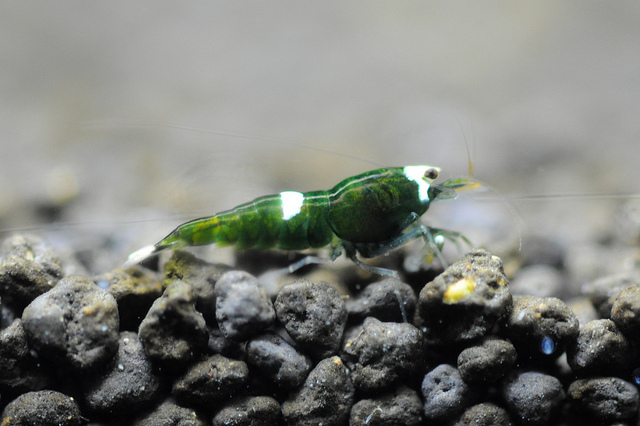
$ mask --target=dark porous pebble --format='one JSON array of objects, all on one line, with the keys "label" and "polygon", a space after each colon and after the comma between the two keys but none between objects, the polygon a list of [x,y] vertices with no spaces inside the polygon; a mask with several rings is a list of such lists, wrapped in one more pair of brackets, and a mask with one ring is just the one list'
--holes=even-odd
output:
[{"label": "dark porous pebble", "polygon": [[244,359],[245,355],[245,342],[238,342],[227,339],[222,333],[218,327],[209,327],[208,330],[209,334],[208,345],[208,353],[212,354],[217,353],[231,358],[240,359]]},{"label": "dark porous pebble", "polygon": [[514,374],[503,381],[502,395],[507,405],[509,412],[513,418],[524,424],[539,425],[546,425],[565,398],[565,394],[562,386],[559,380],[552,376],[537,372],[522,372],[524,373]]},{"label": "dark porous pebble", "polygon": [[477,345],[468,348],[462,351],[458,357],[457,366],[461,376],[466,383],[493,383],[507,375],[515,364],[517,359],[517,354],[514,346],[507,340],[500,339],[493,337],[487,337]]},{"label": "dark porous pebble", "polygon": [[367,393],[393,386],[399,381],[408,377],[416,372],[423,364],[423,341],[421,333],[417,328],[408,323],[400,323],[382,322],[370,316],[364,322],[362,330],[355,338],[346,341],[343,349],[345,356],[345,360],[351,372],[351,376],[354,386],[360,391]]},{"label": "dark porous pebble", "polygon": [[14,320],[20,318],[16,314],[14,310],[9,307],[5,304],[2,303],[2,299],[0,295],[0,330],[5,328],[11,325]]},{"label": "dark porous pebble", "polygon": [[637,343],[640,339],[640,285],[634,285],[623,290],[614,298],[611,310],[611,318],[618,328],[627,336]]},{"label": "dark porous pebble", "polygon": [[280,405],[274,398],[263,396],[255,396],[253,397],[244,397],[233,399],[224,405],[224,407],[213,417],[212,426],[276,426],[280,424],[281,414]]},{"label": "dark porous pebble", "polygon": [[510,290],[513,295],[528,295],[540,297],[558,297],[562,294],[565,287],[562,273],[557,269],[551,266],[545,265],[533,265],[520,269],[509,283]]},{"label": "dark porous pebble", "polygon": [[19,311],[37,297],[54,287],[64,274],[60,259],[49,246],[40,239],[30,235],[15,235],[3,241],[0,251],[0,292],[3,298],[3,304],[8,302]]},{"label": "dark porous pebble", "polygon": [[299,280],[281,288],[275,302],[275,307],[277,318],[294,341],[298,344],[309,354],[316,359],[322,359],[337,353],[346,323],[347,313],[344,300],[333,286],[325,282],[312,282],[305,280]]},{"label": "dark porous pebble", "polygon": [[48,360],[52,359],[75,369],[88,369],[104,363],[111,359],[117,350],[118,344],[119,317],[115,298],[86,277],[77,276],[63,278],[51,291],[41,295],[25,308],[22,319],[29,345],[38,353],[40,359]]},{"label": "dark porous pebble", "polygon": [[631,346],[627,339],[619,330],[613,321],[606,319],[602,319],[589,322],[581,328],[577,339],[567,345],[567,361],[574,372],[580,375],[606,376],[623,374],[630,369],[632,357]]},{"label": "dark porous pebble", "polygon": [[246,362],[232,359],[216,354],[201,361],[190,367],[185,374],[174,382],[172,389],[172,394],[178,402],[190,406],[211,407],[211,404],[227,399],[236,391],[245,385],[248,380],[249,372]]},{"label": "dark porous pebble", "polygon": [[1,424],[4,426],[50,426],[54,425],[65,426],[81,425],[86,422],[82,417],[78,406],[74,399],[59,392],[48,390],[30,392],[23,394],[8,404],[2,412]]},{"label": "dark porous pebble", "polygon": [[640,399],[637,388],[632,384],[616,377],[600,377],[574,381],[568,388],[568,394],[576,411],[591,417],[591,416],[601,420],[620,420],[633,418],[638,412]]},{"label": "dark porous pebble", "polygon": [[139,409],[147,405],[157,397],[160,385],[160,379],[154,373],[136,333],[130,332],[124,332],[120,334],[119,345],[119,350],[108,371],[94,379],[90,379],[90,384],[86,386],[83,395],[84,404],[90,412],[97,413],[112,417],[128,416],[131,408]]},{"label": "dark porous pebble", "polygon": [[192,287],[187,283],[180,281],[175,281],[167,287],[161,298],[157,299],[153,304],[139,328],[139,336],[148,357],[156,361],[183,363],[195,358],[206,348],[209,337],[204,318],[195,308],[195,296]]},{"label": "dark porous pebble", "polygon": [[468,407],[473,403],[472,390],[464,381],[456,368],[447,364],[441,364],[424,376],[421,389],[424,400],[424,413],[427,420],[443,422],[453,420]]},{"label": "dark porous pebble", "polygon": [[513,426],[506,410],[492,403],[481,403],[468,408],[464,412],[451,426]]},{"label": "dark porous pebble", "polygon": [[640,273],[636,271],[631,271],[603,277],[589,283],[582,287],[582,291],[584,295],[590,298],[594,306],[597,310],[601,318],[609,318],[611,315],[612,304],[618,294],[627,287],[640,286]]},{"label": "dark porous pebble", "polygon": [[151,412],[145,415],[132,423],[132,426],[206,426],[208,423],[192,409],[179,406],[171,399],[167,399],[158,406]]},{"label": "dark porous pebble", "polygon": [[226,338],[237,341],[243,341],[269,327],[275,322],[275,312],[270,298],[266,291],[258,284],[258,280],[248,273],[241,271],[231,271],[222,275],[217,282],[214,289],[216,297],[216,318],[220,329]]},{"label": "dark porous pebble", "polygon": [[269,332],[252,339],[246,345],[247,363],[265,376],[270,381],[284,389],[292,389],[300,386],[311,369],[312,363],[310,359],[301,354],[283,338],[274,333]]},{"label": "dark porous pebble", "polygon": [[416,391],[405,386],[402,386],[394,391],[376,397],[371,399],[363,399],[356,403],[351,410],[349,424],[351,426],[416,426],[421,424],[422,416],[422,403]]},{"label": "dark porous pebble", "polygon": [[193,287],[196,298],[196,308],[204,317],[209,324],[215,324],[215,308],[216,304],[214,288],[217,281],[223,274],[231,269],[229,266],[220,264],[213,264],[197,258],[188,252],[176,250],[170,259],[165,263],[164,268],[166,278],[163,284],[165,288],[173,281],[178,280],[183,281],[189,284]]},{"label": "dark porous pebble", "polygon": [[347,424],[350,411],[354,401],[354,388],[347,371],[340,357],[335,356],[321,360],[310,373],[302,387],[282,403],[282,412],[286,425],[340,425]]},{"label": "dark porous pebble", "polygon": [[93,281],[100,287],[105,289],[115,297],[118,305],[121,330],[136,331],[151,306],[156,299],[161,296],[163,289],[158,278],[136,266],[125,269],[117,269],[111,272],[93,277]]},{"label": "dark porous pebble", "polygon": [[420,293],[416,315],[415,324],[424,331],[428,343],[443,345],[460,344],[484,337],[491,329],[498,319],[509,314],[512,297],[509,291],[500,259],[483,250],[474,250],[452,265],[442,274],[423,288]]},{"label": "dark porous pebble", "polygon": [[46,388],[49,382],[44,370],[37,362],[30,352],[21,320],[16,319],[10,326],[0,331],[0,392],[3,398],[34,390],[38,390]]},{"label": "dark porous pebble", "polygon": [[556,298],[543,298],[532,296],[513,296],[513,309],[504,326],[504,332],[514,345],[520,357],[536,361],[554,359],[558,357],[564,352],[566,344],[576,339],[579,331],[579,326],[577,317],[567,306],[564,302]]},{"label": "dark porous pebble", "polygon": [[375,317],[381,321],[390,322],[408,322],[413,318],[417,299],[412,287],[394,278],[389,278],[381,281],[370,284],[356,297],[347,300],[346,305],[350,320],[355,321],[361,321],[368,317]]}]

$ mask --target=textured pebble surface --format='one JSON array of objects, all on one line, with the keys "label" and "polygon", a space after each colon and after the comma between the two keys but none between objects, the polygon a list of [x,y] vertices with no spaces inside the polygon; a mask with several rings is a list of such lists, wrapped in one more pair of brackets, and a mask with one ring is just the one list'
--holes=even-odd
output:
[{"label": "textured pebble surface", "polygon": [[[637,352],[640,345],[640,283],[632,273],[602,278],[585,285],[582,299],[569,303],[552,296],[560,278],[556,254],[544,265],[526,267],[511,290],[500,258],[476,249],[424,282],[410,274],[401,274],[407,281],[386,278],[359,285],[341,283],[338,275],[323,275],[327,281],[287,274],[267,291],[260,276],[202,260],[185,252],[177,252],[154,265],[117,269],[94,276],[64,275],[62,261],[45,242],[31,236],[14,236],[3,241],[0,276],[4,328],[0,332],[0,390],[3,425],[282,425],[638,425],[640,369]],[[581,316],[571,309],[583,305]]]}]

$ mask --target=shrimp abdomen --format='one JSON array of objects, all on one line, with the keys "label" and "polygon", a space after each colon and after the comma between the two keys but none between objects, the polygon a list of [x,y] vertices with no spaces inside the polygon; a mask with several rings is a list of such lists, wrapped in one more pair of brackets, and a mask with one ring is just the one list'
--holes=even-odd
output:
[{"label": "shrimp abdomen", "polygon": [[305,194],[291,191],[278,194],[262,197],[210,217],[197,219],[181,225],[155,246],[159,249],[167,245],[173,248],[180,246],[215,244],[219,246],[233,246],[239,249],[255,248],[262,249],[277,248],[287,250],[299,250],[326,246],[332,241],[334,234],[327,221],[328,201],[326,192],[320,191]]}]

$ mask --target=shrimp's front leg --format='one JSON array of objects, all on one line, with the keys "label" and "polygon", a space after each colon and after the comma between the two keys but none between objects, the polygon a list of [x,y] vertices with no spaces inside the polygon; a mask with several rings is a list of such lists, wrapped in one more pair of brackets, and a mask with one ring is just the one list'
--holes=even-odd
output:
[{"label": "shrimp's front leg", "polygon": [[425,248],[426,252],[422,258],[423,259],[427,258],[429,264],[436,256],[442,266],[446,267],[447,263],[442,254],[442,250],[445,240],[449,240],[456,244],[459,251],[462,251],[459,240],[462,240],[470,246],[472,246],[471,242],[459,232],[449,230],[440,228],[434,228],[424,225],[417,214],[413,213],[406,220],[402,226],[403,231],[397,236],[377,245],[363,244],[354,246],[358,253],[367,258],[371,258],[383,255],[418,238],[422,238],[425,244]]},{"label": "shrimp's front leg", "polygon": [[[360,268],[374,274],[393,277],[398,279],[400,277],[396,271],[390,269],[372,266],[361,261],[357,256],[358,250],[357,246],[352,243],[345,241],[341,241],[340,246],[344,249],[346,257],[356,264]],[[341,254],[341,250],[337,252],[336,258]],[[335,253],[335,247],[332,253],[332,258]],[[385,253],[389,250],[385,250],[384,254]]]}]

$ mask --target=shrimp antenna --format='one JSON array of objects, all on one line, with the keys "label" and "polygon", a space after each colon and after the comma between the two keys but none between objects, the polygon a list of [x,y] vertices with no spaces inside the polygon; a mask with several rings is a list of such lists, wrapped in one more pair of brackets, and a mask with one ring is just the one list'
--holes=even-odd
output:
[{"label": "shrimp antenna", "polygon": [[555,193],[526,195],[503,195],[503,198],[510,200],[527,201],[541,201],[550,199],[565,200],[575,200],[592,199],[596,200],[603,199],[640,199],[640,193],[634,192],[622,192],[605,194],[601,193],[579,192],[575,193]]},{"label": "shrimp antenna", "polygon": [[518,238],[518,251],[522,250],[522,229],[527,226],[522,215],[517,209],[514,204],[496,189],[489,185],[483,182],[473,178],[474,170],[474,163],[473,158],[475,155],[475,143],[471,149],[467,139],[465,130],[460,119],[459,115],[456,114],[455,116],[462,133],[464,139],[468,162],[468,178],[454,179],[449,180],[442,186],[448,186],[445,184],[449,182],[449,186],[455,186],[456,192],[480,188],[484,188],[495,195],[498,199],[505,203],[509,210],[511,215],[517,219],[516,227]]},{"label": "shrimp antenna", "polygon": [[459,115],[456,114],[455,116],[461,130],[464,139],[467,156],[468,164],[468,177],[470,180],[473,178],[474,170],[474,165],[473,158],[475,155],[475,143],[473,149],[473,156],[466,136],[466,133],[460,119]]},{"label": "shrimp antenna", "polygon": [[161,128],[182,130],[191,132],[236,138],[240,139],[256,141],[266,141],[278,144],[304,148],[313,151],[333,155],[366,163],[376,166],[383,166],[380,162],[357,155],[348,154],[328,149],[305,144],[297,141],[282,138],[259,136],[254,135],[211,130],[171,123],[135,122],[120,122],[115,124],[108,121],[88,121],[84,127],[88,129],[93,129],[108,128],[117,126],[121,127],[138,128]]}]

